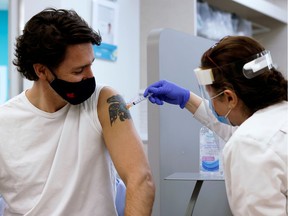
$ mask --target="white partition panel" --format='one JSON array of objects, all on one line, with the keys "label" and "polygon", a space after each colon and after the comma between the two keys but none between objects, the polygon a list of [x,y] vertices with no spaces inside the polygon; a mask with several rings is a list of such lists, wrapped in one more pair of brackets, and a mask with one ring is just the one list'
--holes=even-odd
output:
[{"label": "white partition panel", "polygon": [[[201,126],[187,110],[181,110],[179,106],[166,104],[159,106],[149,103],[148,108],[148,155],[157,189],[156,198],[152,216],[181,216],[185,214],[186,208],[195,184],[193,181],[169,181],[163,179],[174,172],[199,172],[199,130]],[[199,93],[198,85],[194,74],[193,69],[199,66],[201,54],[216,42],[210,40],[190,35],[170,29],[158,29],[151,32],[148,38],[147,57],[147,74],[148,85],[161,79],[166,79],[174,82],[194,92]],[[224,182],[219,180],[218,182],[204,182],[195,207],[193,216],[230,216],[231,214],[227,200]]]}]

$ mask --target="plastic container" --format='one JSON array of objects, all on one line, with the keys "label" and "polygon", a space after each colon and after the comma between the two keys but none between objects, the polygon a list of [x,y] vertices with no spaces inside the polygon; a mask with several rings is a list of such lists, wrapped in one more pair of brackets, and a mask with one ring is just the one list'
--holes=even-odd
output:
[{"label": "plastic container", "polygon": [[4,215],[4,211],[5,205],[4,201],[0,193],[0,216],[3,216]]},{"label": "plastic container", "polygon": [[222,174],[222,168],[221,163],[222,165],[222,160],[220,161],[221,156],[221,152],[219,148],[219,146],[216,141],[215,134],[210,129],[205,126],[202,126],[200,130],[200,173],[209,173]]}]

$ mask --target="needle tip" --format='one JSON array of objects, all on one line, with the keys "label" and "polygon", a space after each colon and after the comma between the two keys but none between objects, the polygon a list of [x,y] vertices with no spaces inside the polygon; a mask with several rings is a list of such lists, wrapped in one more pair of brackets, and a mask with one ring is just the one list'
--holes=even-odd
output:
[{"label": "needle tip", "polygon": [[131,108],[132,104],[127,104],[126,107],[127,109]]}]

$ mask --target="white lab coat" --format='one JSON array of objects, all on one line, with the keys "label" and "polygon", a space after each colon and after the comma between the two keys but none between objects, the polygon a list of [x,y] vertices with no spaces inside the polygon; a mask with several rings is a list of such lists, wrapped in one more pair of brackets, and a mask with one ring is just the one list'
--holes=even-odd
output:
[{"label": "white lab coat", "polygon": [[[221,123],[215,123],[215,118],[212,118],[214,122],[214,129],[224,140],[228,140],[223,150],[223,162],[225,177],[225,182],[228,200],[233,215],[238,216],[283,216],[288,215],[287,199],[288,191],[287,169],[288,155],[288,103],[285,101],[258,111],[255,113],[236,129],[227,129],[227,126],[221,126]],[[202,104],[194,115],[194,117],[203,123],[207,123],[212,119],[208,117]]]}]

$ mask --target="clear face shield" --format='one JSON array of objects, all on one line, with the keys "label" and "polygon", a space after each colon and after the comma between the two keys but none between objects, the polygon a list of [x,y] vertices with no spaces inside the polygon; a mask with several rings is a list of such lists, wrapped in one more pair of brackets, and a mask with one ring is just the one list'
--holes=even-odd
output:
[{"label": "clear face shield", "polygon": [[[248,79],[251,79],[261,74],[269,69],[273,68],[273,65],[271,57],[270,52],[266,50],[262,52],[243,60],[218,67],[214,68],[206,69],[196,68],[194,71],[196,75],[198,82],[200,90],[201,96],[204,102],[205,108],[208,114],[212,112],[217,119],[221,122],[225,123],[230,124],[229,117],[231,110],[229,109],[224,113],[217,113],[213,104],[214,100],[219,97],[221,97],[224,93],[224,86],[222,91],[218,91],[213,90],[212,85],[216,83],[217,76],[220,72],[225,70],[227,71],[231,71],[231,73],[239,73],[239,70],[242,70],[243,75]],[[213,124],[210,124],[212,128],[213,130]]]},{"label": "clear face shield", "polygon": [[225,143],[216,133],[220,135],[219,131],[223,131],[224,125],[219,122],[230,124],[229,117],[232,108],[224,107],[228,104],[223,103],[221,99],[217,98],[223,96],[225,88],[224,85],[221,91],[213,89],[212,84],[219,86],[221,86],[220,82],[216,82],[219,76],[220,75],[216,73],[221,73],[221,71],[228,71],[232,73],[238,73],[241,69],[243,74],[247,79],[251,79],[263,73],[269,69],[273,67],[271,56],[269,51],[264,51],[251,57],[238,62],[228,64],[220,67],[214,68],[205,69],[197,68],[194,71],[196,75],[198,82],[202,99],[208,118],[206,123],[206,127],[210,129],[214,137],[214,141],[217,146],[220,155]]}]

